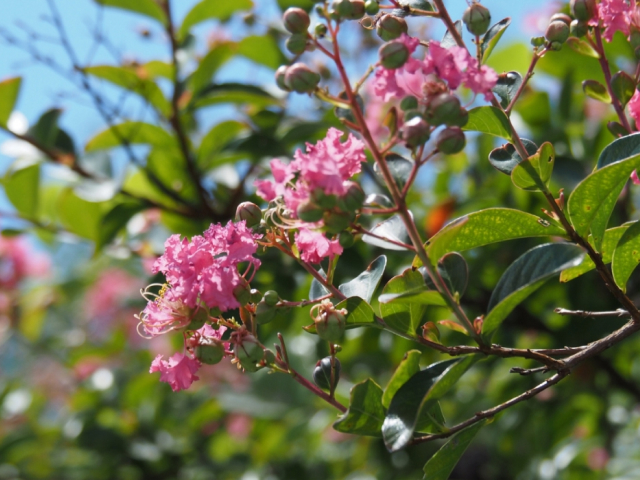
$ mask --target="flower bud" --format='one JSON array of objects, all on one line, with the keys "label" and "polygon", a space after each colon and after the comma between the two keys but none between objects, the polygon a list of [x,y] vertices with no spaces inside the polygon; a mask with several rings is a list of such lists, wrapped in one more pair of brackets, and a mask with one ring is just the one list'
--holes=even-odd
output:
[{"label": "flower bud", "polygon": [[577,37],[581,37],[585,36],[588,30],[588,27],[586,22],[575,19],[570,23],[570,35]]},{"label": "flower bud", "polygon": [[262,219],[262,212],[260,208],[255,204],[251,202],[244,202],[239,204],[236,210],[236,214],[235,218],[236,222],[244,220],[246,223],[247,227],[252,228],[259,225]]},{"label": "flower bud", "polygon": [[285,85],[292,90],[299,93],[308,93],[314,91],[320,81],[320,75],[314,72],[302,63],[296,63],[287,68],[285,76]]},{"label": "flower bud", "polygon": [[357,20],[362,18],[365,13],[365,4],[364,0],[351,0],[352,10],[350,15],[345,17],[352,20]]},{"label": "flower bud", "polygon": [[551,42],[549,46],[549,49],[553,51],[558,51],[562,49],[563,43],[559,42],[555,41],[557,42]]},{"label": "flower bud", "polygon": [[478,3],[472,3],[465,11],[463,14],[462,19],[468,31],[472,34],[478,36],[483,34],[488,30],[491,20],[491,15],[489,9]]},{"label": "flower bud", "polygon": [[286,72],[288,67],[283,65],[279,67],[276,71],[275,76],[275,80],[277,85],[280,89],[288,92],[292,90],[285,84],[285,78]]},{"label": "flower bud", "polygon": [[302,34],[295,34],[288,38],[286,42],[285,41],[285,46],[290,53],[297,55],[302,53],[306,50],[307,46],[307,34],[306,33]]},{"label": "flower bud", "polygon": [[380,46],[379,53],[380,64],[387,69],[397,69],[403,66],[409,58],[410,54],[409,50],[404,43],[397,41],[393,41]]},{"label": "flower bud", "polygon": [[322,38],[327,34],[328,30],[327,26],[324,24],[320,23],[315,26],[314,30],[316,37],[321,38]]},{"label": "flower bud", "polygon": [[332,194],[327,194],[320,188],[316,188],[311,194],[311,200],[319,206],[324,209],[330,209],[336,206],[337,202],[336,196]]},{"label": "flower bud", "polygon": [[243,281],[233,289],[233,294],[236,299],[241,305],[245,305],[251,301],[251,289],[249,283],[245,281]]},{"label": "flower bud", "polygon": [[451,120],[451,122],[447,125],[450,126],[455,126],[462,127],[466,125],[468,123],[469,119],[469,114],[467,110],[465,108],[461,107],[458,113],[458,116]]},{"label": "flower bud", "polygon": [[557,13],[553,15],[552,16],[549,21],[550,23],[558,20],[563,22],[567,25],[570,25],[572,20],[570,16],[562,13]]},{"label": "flower bud", "polygon": [[306,33],[310,23],[309,15],[302,8],[292,7],[285,10],[283,17],[284,26],[291,34],[301,34]]},{"label": "flower bud", "polygon": [[[313,379],[315,384],[322,389],[332,391],[331,372],[332,368],[331,361],[331,357],[326,357],[316,363],[313,373]],[[334,357],[333,379],[333,388],[334,390],[340,378],[341,366],[340,361]]]},{"label": "flower bud", "polygon": [[427,108],[427,118],[432,125],[436,126],[444,124],[450,125],[459,117],[461,107],[460,100],[454,95],[447,93],[441,93],[434,98],[429,104]]},{"label": "flower bud", "polygon": [[353,6],[350,0],[334,0],[332,6],[334,10],[340,17],[344,18],[348,18],[352,15],[353,11]]},{"label": "flower bud", "polygon": [[266,324],[270,322],[275,318],[276,314],[276,308],[272,305],[268,305],[266,301],[263,298],[256,306],[255,317],[257,325],[262,325]]},{"label": "flower bud", "polygon": [[422,112],[416,109],[406,110],[403,116],[403,122],[407,122],[412,119],[417,117],[422,118],[423,116]]},{"label": "flower bud", "polygon": [[205,345],[198,345],[195,349],[195,357],[201,362],[205,364],[212,365],[216,364],[220,362],[224,356],[225,350],[223,344],[209,344]]},{"label": "flower bud", "polygon": [[531,45],[535,47],[539,47],[544,45],[545,43],[546,42],[544,37],[540,36],[536,37],[532,37],[530,41]]},{"label": "flower bud", "polygon": [[379,4],[377,0],[367,0],[365,3],[365,12],[369,15],[376,15],[379,11]]},{"label": "flower bud", "polygon": [[585,22],[593,18],[597,11],[596,0],[571,0],[570,4],[572,13],[575,18],[581,21]]},{"label": "flower bud", "polygon": [[320,304],[320,315],[314,320],[318,336],[322,339],[332,343],[337,343],[343,336],[345,329],[347,311],[344,309],[338,310],[332,305],[330,301],[326,300]]},{"label": "flower bud", "polygon": [[263,297],[262,293],[258,290],[256,289],[251,289],[250,291],[251,299],[251,303],[257,304]]},{"label": "flower bud", "polygon": [[344,248],[348,248],[352,246],[355,242],[355,238],[353,234],[352,233],[345,230],[345,231],[340,232],[338,239],[340,246]]},{"label": "flower bud", "polygon": [[430,138],[430,128],[426,121],[420,117],[415,117],[403,124],[402,131],[402,137],[403,139],[409,147],[414,148],[425,143]]},{"label": "flower bud", "polygon": [[264,350],[253,335],[247,334],[242,338],[241,343],[235,344],[234,351],[239,364],[248,372],[254,372],[259,369],[255,365],[264,358]]},{"label": "flower bud", "polygon": [[440,132],[437,138],[437,147],[440,152],[447,154],[454,154],[463,150],[466,144],[466,141],[464,133],[459,127],[448,127]]},{"label": "flower bud", "polygon": [[402,100],[400,104],[400,108],[404,111],[412,110],[413,109],[417,109],[419,106],[418,100],[416,97],[412,96],[407,96],[402,99]]},{"label": "flower bud", "polygon": [[324,213],[324,209],[310,200],[308,200],[299,204],[297,211],[297,217],[301,220],[312,223],[319,222],[322,218]]},{"label": "flower bud", "polygon": [[352,218],[350,214],[346,212],[341,212],[329,211],[324,214],[323,218],[324,224],[324,229],[327,233],[331,234],[335,234],[340,232],[344,230],[349,227]]},{"label": "flower bud", "polygon": [[271,307],[273,307],[277,304],[280,299],[278,293],[274,290],[270,290],[264,293],[264,300],[267,305]]},{"label": "flower bud", "polygon": [[362,207],[365,197],[364,191],[360,185],[354,182],[350,182],[350,184],[345,193],[342,197],[338,198],[338,206],[342,211],[349,212],[354,212]]},{"label": "flower bud", "polygon": [[545,37],[548,41],[552,43],[557,42],[562,44],[568,39],[570,32],[569,26],[563,21],[558,20],[554,20],[549,24],[545,33]]},{"label": "flower bud", "polygon": [[377,34],[382,40],[387,41],[393,40],[400,37],[403,33],[407,33],[408,27],[404,19],[387,14],[384,14],[378,21],[376,29]]},{"label": "flower bud", "polygon": [[193,315],[189,324],[187,327],[188,330],[197,330],[203,327],[205,323],[209,318],[209,312],[206,307],[200,306]]}]

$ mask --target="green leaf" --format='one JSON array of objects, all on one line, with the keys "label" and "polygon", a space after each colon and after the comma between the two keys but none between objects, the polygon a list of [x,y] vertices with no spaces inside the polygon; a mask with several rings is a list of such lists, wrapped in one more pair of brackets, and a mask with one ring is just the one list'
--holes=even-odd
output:
[{"label": "green leaf", "polygon": [[58,215],[64,226],[71,232],[79,236],[90,240],[97,241],[102,224],[102,215],[104,204],[83,200],[76,196],[74,192],[70,189],[65,189],[60,195],[57,203]]},{"label": "green leaf", "polygon": [[378,299],[379,303],[383,304],[392,303],[390,302],[401,304],[417,304],[427,306],[431,305],[436,306],[447,306],[446,302],[440,293],[431,289],[426,284],[424,286],[397,293],[388,293],[380,295]]},{"label": "green leaf", "polygon": [[157,60],[152,60],[140,66],[140,70],[153,79],[160,77],[162,77],[169,80],[173,80],[175,70],[172,64],[163,61]]},{"label": "green leaf", "polygon": [[553,146],[550,142],[544,142],[538,150],[535,155],[530,156],[527,160],[523,161],[516,165],[511,174],[512,182],[518,187],[524,190],[531,191],[541,191],[545,190],[551,177],[555,160],[555,152]]},{"label": "green leaf", "polygon": [[[536,216],[518,210],[499,208],[493,208],[472,213],[455,220],[444,227],[426,243],[428,255],[432,259],[442,258],[445,254],[453,251],[460,252],[486,245],[513,239],[540,236],[566,236],[566,232],[561,227],[551,224]],[[414,260],[414,266],[421,266],[420,260]]]},{"label": "green leaf", "polygon": [[350,396],[350,402],[348,410],[333,424],[333,428],[339,432],[379,437],[381,434],[381,429],[385,416],[385,410],[382,404],[382,397],[383,393],[381,387],[372,380],[369,379],[357,384],[351,389]]},{"label": "green leaf", "polygon": [[85,146],[85,151],[87,152],[124,146],[125,143],[130,145],[139,144],[146,144],[163,149],[173,149],[177,148],[177,143],[173,136],[164,129],[156,125],[134,121],[129,121],[113,126],[99,133],[89,140]]},{"label": "green leaf", "polygon": [[[371,233],[383,238],[391,240],[395,242],[406,243],[410,241],[403,221],[401,216],[397,214],[375,225],[370,231]],[[371,245],[390,250],[404,251],[406,248],[400,245],[386,241],[368,234],[362,236],[362,241]]]},{"label": "green leaf", "polygon": [[129,0],[94,0],[101,5],[118,8],[144,15],[158,21],[165,26],[167,20],[164,12],[160,6],[153,0],[137,0],[133,1]]},{"label": "green leaf", "polygon": [[623,189],[627,182],[627,179],[623,179],[609,194],[602,202],[590,225],[591,235],[593,238],[593,245],[596,251],[600,252],[602,245],[606,228],[607,228],[611,214]]},{"label": "green leaf", "polygon": [[483,339],[489,343],[493,334],[510,312],[520,303],[543,284],[548,279],[566,269],[580,264],[584,257],[585,253],[583,249],[573,244],[565,243],[549,243],[534,247],[523,254],[505,271],[495,288],[490,299],[488,308],[489,314],[484,318],[482,333]]},{"label": "green leaf", "polygon": [[627,282],[632,273],[637,267],[640,260],[640,222],[635,222],[628,227],[621,237],[613,253],[612,260],[612,271],[614,279],[617,285],[625,292]]},{"label": "green leaf", "polygon": [[25,167],[9,170],[3,180],[4,191],[10,201],[17,210],[21,214],[28,218],[35,218],[38,211],[39,200],[40,170],[40,165],[32,163]]},{"label": "green leaf", "polygon": [[[620,189],[620,184],[628,179],[633,170],[640,167],[640,153],[628,158],[612,163],[594,172],[584,179],[575,189],[570,196],[567,205],[568,215],[578,234],[584,236],[588,231],[596,215],[609,218],[615,202],[607,201],[608,198]],[[603,222],[599,221],[599,229],[604,231]]]},{"label": "green leaf", "polygon": [[[367,326],[371,326],[378,327],[373,310],[367,302],[361,298],[355,296],[346,299],[337,304],[335,308],[340,309],[344,308],[348,312],[345,319],[345,323],[346,329],[350,329]],[[302,328],[310,333],[315,334],[317,333],[315,323],[304,327]]]},{"label": "green leaf", "polygon": [[203,138],[198,149],[197,160],[199,167],[205,170],[209,169],[216,165],[215,157],[224,147],[227,143],[236,138],[240,133],[246,129],[246,125],[240,122],[233,120],[228,120],[215,125]]},{"label": "green leaf", "polygon": [[[441,42],[440,41],[440,46],[447,49],[458,45],[453,35],[447,30]],[[455,28],[460,36],[462,36],[462,24],[461,20],[457,20],[454,24]]]},{"label": "green leaf", "polygon": [[[491,90],[501,98],[501,106],[506,109],[515,96],[523,81],[522,76],[516,71],[511,71],[498,75],[498,80],[495,87]],[[509,139],[512,137],[503,137]]]},{"label": "green leaf", "polygon": [[309,11],[316,4],[315,0],[277,0],[277,3],[281,10],[285,10],[290,7],[299,7],[305,9],[303,10]]},{"label": "green leaf", "polygon": [[580,39],[576,37],[571,37],[565,42],[569,47],[576,52],[582,55],[593,58],[598,59],[601,57],[596,50],[587,42]]},{"label": "green leaf", "polygon": [[[310,288],[309,295],[309,299],[312,300],[322,297],[331,293],[328,289],[314,278],[313,279]],[[326,274],[321,267],[318,271],[322,278],[326,279]]]},{"label": "green leaf", "polygon": [[[414,162],[399,155],[394,153],[392,153],[385,156],[385,160],[388,167],[397,186],[401,191],[409,177],[414,166]],[[374,171],[380,180],[384,182],[384,178],[379,168],[378,163],[374,163]]]},{"label": "green leaf", "polygon": [[58,126],[58,121],[62,113],[62,109],[53,108],[44,112],[33,126],[29,128],[27,135],[33,138],[46,148],[52,148],[64,152],[71,153],[75,153],[75,147],[73,141],[69,135]]},{"label": "green leaf", "polygon": [[597,163],[596,169],[600,169],[608,165],[623,159],[640,154],[640,133],[633,133],[621,138],[616,139],[602,150]]},{"label": "green leaf", "polygon": [[145,205],[138,202],[132,202],[128,201],[116,205],[103,216],[101,224],[96,241],[96,254],[105,246],[111,243],[121,229],[125,227],[130,219],[136,214],[145,209]]},{"label": "green leaf", "polygon": [[248,36],[242,39],[238,44],[238,48],[237,53],[255,62],[266,66],[274,70],[288,61],[281,51],[275,38],[270,35],[264,35],[262,36]]},{"label": "green leaf", "polygon": [[508,119],[505,114],[495,107],[491,106],[482,106],[474,108],[469,111],[469,119],[466,125],[461,129],[468,131],[476,131],[484,133],[509,140],[511,139],[511,132]]},{"label": "green leaf", "polygon": [[604,103],[610,104],[612,100],[605,86],[595,80],[586,80],[582,82],[582,87],[585,94],[591,98]]},{"label": "green leaf", "polygon": [[397,391],[390,404],[386,417],[382,426],[382,434],[387,449],[392,452],[396,451],[406,446],[410,441],[415,431],[421,412],[434,406],[436,402],[446,394],[466,371],[476,362],[480,359],[481,355],[470,355],[436,363],[415,374]]},{"label": "green leaf", "polygon": [[405,384],[411,377],[420,371],[419,361],[422,353],[418,350],[411,350],[406,352],[403,359],[396,369],[393,375],[385,388],[382,399],[382,403],[385,408],[388,408],[392,399],[401,386]]},{"label": "green leaf", "polygon": [[226,83],[222,84],[211,84],[201,89],[198,95],[194,97],[191,106],[193,108],[199,108],[222,103],[248,103],[260,107],[265,107],[278,104],[281,102],[264,90],[254,85],[249,85],[237,83]]},{"label": "green leaf", "polygon": [[438,261],[437,268],[439,274],[445,282],[450,292],[459,298],[463,296],[467,288],[469,272],[467,263],[463,256],[456,252],[450,252],[445,255]]},{"label": "green leaf", "polygon": [[209,0],[202,0],[189,11],[183,21],[178,34],[179,38],[183,38],[188,34],[190,29],[195,25],[209,19],[217,19],[221,21],[226,21],[236,12],[240,10],[247,10],[253,8],[253,2],[250,0],[235,0],[231,1]]},{"label": "green leaf", "polygon": [[[489,161],[493,167],[505,174],[510,175],[513,170],[522,160],[522,158],[511,143],[508,143],[491,151],[489,155]],[[537,145],[531,141],[523,138],[522,142],[529,156],[535,154],[538,149]]]},{"label": "green leaf", "polygon": [[487,420],[483,420],[459,432],[448,440],[425,465],[423,470],[425,474],[422,480],[447,480],[456,465],[467,448],[478,432],[487,422]]},{"label": "green leaf", "polygon": [[[613,253],[620,239],[626,230],[630,227],[631,223],[605,231],[604,236],[600,251],[603,263],[607,264],[611,262],[612,260]],[[589,256],[585,256],[582,262],[578,265],[562,271],[560,278],[560,282],[567,282],[574,279],[583,274],[595,269],[595,265]],[[588,238],[589,243],[593,245],[594,243],[593,237],[591,234]]]},{"label": "green leaf", "polygon": [[482,40],[481,48],[482,58],[482,63],[485,63],[493,51],[500,39],[506,29],[510,24],[511,19],[508,17],[493,25],[485,34]]},{"label": "green leaf", "polygon": [[621,103],[623,108],[633,96],[636,90],[636,82],[630,75],[623,71],[620,71],[613,75],[611,82],[611,88],[614,95]]},{"label": "green leaf", "polygon": [[86,67],[84,71],[89,74],[105,80],[127,90],[135,93],[145,99],[163,115],[168,118],[171,113],[171,106],[169,102],[165,97],[162,91],[154,81],[147,79],[140,78],[136,72],[132,69],[118,66],[103,65],[101,66]]},{"label": "green leaf", "polygon": [[9,118],[14,108],[18,96],[22,81],[21,77],[15,77],[4,80],[0,82],[0,127],[6,127]]},{"label": "green leaf", "polygon": [[366,269],[354,279],[339,286],[338,289],[347,297],[359,297],[363,299],[367,302],[370,302],[374,293],[378,286],[384,272],[387,262],[386,256],[382,255],[374,260]]},{"label": "green leaf", "polygon": [[200,91],[210,83],[215,73],[229,60],[233,57],[237,50],[237,44],[232,42],[225,42],[217,44],[200,60],[196,69],[189,77],[187,83],[188,86],[195,96],[199,95]]},{"label": "green leaf", "polygon": [[[426,305],[415,301],[409,302],[410,303],[391,301],[384,303],[380,303],[380,312],[385,322],[390,329],[403,333],[414,335],[421,321],[426,309]],[[385,286],[383,290],[383,300],[385,295],[400,294],[422,288],[426,288],[424,279],[419,271],[409,268],[400,275],[392,278]]]}]

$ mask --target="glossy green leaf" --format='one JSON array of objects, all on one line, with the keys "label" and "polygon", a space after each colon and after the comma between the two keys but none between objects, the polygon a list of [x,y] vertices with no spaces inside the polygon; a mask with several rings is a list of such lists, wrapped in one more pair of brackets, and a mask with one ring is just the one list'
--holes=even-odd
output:
[{"label": "glossy green leaf", "polygon": [[420,371],[419,361],[422,353],[418,350],[411,350],[406,352],[403,359],[396,369],[393,375],[385,388],[382,399],[382,403],[385,408],[388,408],[392,399],[399,389],[414,375]]},{"label": "glossy green leaf", "polygon": [[611,191],[603,201],[594,216],[590,226],[591,233],[590,237],[593,237],[593,245],[596,251],[600,252],[602,248],[605,232],[608,225],[611,214],[613,211],[623,189],[627,183],[627,179],[625,178],[615,187]]},{"label": "glossy green leaf", "polygon": [[134,215],[145,209],[145,205],[138,202],[131,202],[127,201],[116,205],[103,216],[101,224],[96,241],[96,253],[114,240],[116,236],[127,224]]},{"label": "glossy green leaf", "polygon": [[225,83],[223,84],[211,84],[201,89],[198,95],[193,99],[192,108],[198,108],[225,103],[237,103],[241,104],[245,103],[252,104],[258,107],[265,107],[278,104],[281,102],[264,90],[256,86],[237,83]]},{"label": "glossy green leaf", "polygon": [[[450,48],[458,45],[453,35],[447,30],[440,44],[441,48]],[[460,36],[462,36],[462,24],[461,20],[457,20],[454,24],[455,28]]]},{"label": "glossy green leaf", "polygon": [[[492,90],[495,93],[500,97],[502,107],[506,109],[515,96],[523,81],[522,76],[516,71],[509,71],[498,76],[498,80],[495,86]],[[509,139],[512,137],[503,137]]]},{"label": "glossy green leaf", "polygon": [[484,133],[509,140],[511,139],[511,132],[508,119],[505,114],[495,107],[491,106],[481,106],[469,110],[469,118],[468,123],[461,129],[468,131],[476,131]]},{"label": "glossy green leaf", "polygon": [[[505,174],[510,175],[514,168],[523,160],[515,149],[514,145],[508,143],[491,151],[489,155],[489,161],[493,167]],[[537,152],[538,148],[536,144],[526,139],[521,139],[524,146],[529,156],[533,155]]]},{"label": "glossy green leaf", "polygon": [[[392,153],[385,156],[385,160],[398,188],[401,190],[410,176],[412,170],[414,166],[414,162],[399,155],[394,153]],[[380,180],[384,183],[384,178],[379,168],[378,163],[374,163],[374,171]]]},{"label": "glossy green leaf", "polygon": [[347,297],[352,297],[356,296],[361,298],[368,302],[372,299],[373,295],[379,284],[385,269],[387,262],[386,256],[382,255],[374,260],[362,273],[352,280],[339,286],[338,289]]},{"label": "glossy green leaf", "polygon": [[187,83],[190,90],[197,96],[201,90],[211,83],[212,79],[215,74],[227,61],[231,59],[237,50],[237,45],[232,42],[224,42],[215,45],[199,62],[197,67],[189,77]]},{"label": "glossy green leaf", "polygon": [[628,227],[621,237],[613,253],[611,266],[614,279],[617,285],[625,292],[627,283],[629,278],[640,262],[640,222],[635,222]]},{"label": "glossy green leaf", "polygon": [[[598,215],[609,217],[615,203],[607,200],[613,192],[617,192],[622,182],[627,180],[634,169],[640,168],[640,154],[610,164],[594,172],[584,179],[575,189],[570,196],[567,205],[568,215],[577,233],[584,236],[589,230],[594,219]],[[604,231],[603,223],[600,222],[599,228]],[[599,213],[599,209],[604,210]]]},{"label": "glossy green leaf", "polygon": [[437,306],[447,306],[446,302],[440,293],[425,285],[420,287],[397,293],[386,293],[381,295],[378,299],[379,303],[384,304],[391,303],[391,302],[399,304],[416,304],[428,306],[430,305]]},{"label": "glossy green leaf", "polygon": [[13,77],[0,82],[0,127],[6,127],[9,118],[14,109],[21,85],[22,79],[19,77]]},{"label": "glossy green leaf", "polygon": [[620,71],[613,75],[611,82],[611,88],[614,96],[619,100],[623,107],[626,105],[633,96],[636,90],[636,82],[630,75],[623,71]]},{"label": "glossy green leaf", "polygon": [[137,0],[133,1],[129,0],[94,0],[101,5],[119,8],[143,15],[158,21],[162,24],[166,24],[166,17],[164,12],[157,2],[153,0]]},{"label": "glossy green leaf", "polygon": [[116,66],[102,65],[100,66],[87,67],[83,70],[88,74],[98,77],[120,87],[135,93],[145,99],[163,115],[168,118],[171,113],[171,106],[158,85],[151,80],[142,78],[132,69]]},{"label": "glossy green leaf", "polygon": [[598,59],[601,57],[596,50],[587,42],[576,37],[570,37],[566,42],[567,46],[576,52],[582,55]]},{"label": "glossy green leaf", "polygon": [[410,241],[403,221],[401,216],[397,214],[375,225],[370,231],[381,239],[368,234],[363,235],[362,241],[369,244],[390,250],[403,251],[407,249],[401,245],[383,240],[385,239],[406,244]]},{"label": "glossy green leaf", "polygon": [[184,19],[179,31],[179,37],[184,38],[192,27],[206,20],[215,19],[223,21],[227,20],[236,12],[242,10],[250,10],[253,6],[252,0],[236,0],[230,1],[208,0],[202,0],[193,7],[187,14]]},{"label": "glossy green leaf", "polygon": [[198,149],[197,160],[199,167],[203,169],[208,169],[216,165],[215,156],[222,150],[225,145],[235,138],[246,129],[246,125],[240,122],[233,120],[229,120],[220,123],[211,128],[203,138]]},{"label": "glossy green leaf", "polygon": [[125,144],[147,144],[156,147],[166,149],[177,148],[177,143],[173,136],[164,129],[156,125],[140,122],[132,121],[129,121],[113,126],[99,133],[89,140],[85,146],[85,151],[90,152],[98,150],[121,147]]},{"label": "glossy green leaf", "polygon": [[534,247],[526,252],[510,265],[500,279],[493,292],[489,302],[488,313],[483,322],[482,337],[489,343],[492,336],[502,322],[513,309],[551,277],[568,268],[579,265],[583,260],[585,253],[583,249],[573,244],[565,243],[549,243]]},{"label": "glossy green leaf", "polygon": [[640,154],[640,132],[636,132],[615,140],[603,149],[599,157],[597,164],[596,169],[600,169],[608,165],[626,158]]},{"label": "glossy green leaf", "polygon": [[468,283],[469,272],[467,263],[463,256],[456,252],[450,252],[443,256],[437,263],[437,269],[439,274],[445,282],[450,292],[459,298],[465,293]]},{"label": "glossy green leaf", "polygon": [[28,218],[35,218],[38,211],[39,199],[40,173],[40,165],[31,163],[23,168],[13,169],[9,170],[2,181],[4,187],[4,191],[10,201],[20,214]]},{"label": "glossy green leaf", "polygon": [[333,428],[339,432],[378,437],[381,436],[381,429],[385,416],[385,410],[382,404],[382,399],[383,393],[381,387],[372,380],[368,379],[355,385],[351,390],[349,407],[347,411],[333,424]]},{"label": "glossy green leaf", "polygon": [[527,160],[523,161],[516,165],[511,174],[512,182],[518,187],[524,190],[531,191],[543,191],[546,187],[551,177],[555,160],[555,152],[551,142],[545,142],[540,147],[535,155],[530,156]]},{"label": "glossy green leaf", "polygon": [[276,39],[272,36],[267,34],[262,36],[248,36],[242,39],[238,44],[238,48],[237,53],[257,63],[268,67],[275,70],[281,65],[287,62],[286,58],[283,54],[279,47]]},{"label": "glossy green leaf", "polygon": [[482,39],[481,49],[482,57],[482,63],[485,63],[495,48],[507,27],[510,25],[511,19],[508,17],[491,26]]},{"label": "glossy green leaf", "polygon": [[470,355],[436,363],[415,374],[397,391],[390,404],[386,417],[382,426],[382,434],[387,449],[392,452],[396,451],[406,446],[410,441],[415,431],[418,420],[422,411],[430,408],[451,389],[463,374],[476,362],[480,359],[480,355]]},{"label": "glossy green leaf", "polygon": [[[408,303],[404,302],[389,301],[391,302],[380,303],[380,311],[386,325],[392,330],[403,333],[414,335],[422,320],[426,309],[426,305],[413,301]],[[400,294],[425,287],[425,283],[424,279],[419,271],[409,268],[400,275],[393,277],[385,286],[383,290],[383,295]]]},{"label": "glossy green leaf", "polygon": [[[345,308],[348,312],[345,319],[345,325],[347,329],[369,326],[379,327],[372,308],[366,301],[359,297],[351,297],[342,301],[336,305],[336,308],[341,309]],[[317,333],[315,324],[311,324],[302,328],[309,333],[315,334]]]},{"label": "glossy green leaf", "polygon": [[[625,225],[607,230],[606,231],[603,236],[604,237],[600,251],[603,263],[607,264],[611,262],[612,260],[613,253],[621,237],[631,224],[625,224]],[[574,279],[583,274],[595,269],[595,265],[589,256],[585,256],[582,262],[578,265],[562,271],[560,278],[560,282],[567,282]],[[593,237],[591,234],[588,238],[589,243],[593,245],[594,243]]]},{"label": "glossy green leaf", "polygon": [[64,226],[71,232],[79,236],[90,240],[97,241],[101,227],[102,214],[104,205],[100,203],[86,201],[79,198],[75,194],[70,188],[63,191],[58,199],[57,205],[58,215]]},{"label": "glossy green leaf", "polygon": [[611,103],[611,98],[605,86],[595,80],[586,80],[582,82],[582,87],[585,94],[591,98],[596,100],[607,104]]},{"label": "glossy green leaf", "polygon": [[424,475],[423,480],[447,480],[456,465],[478,432],[487,422],[487,420],[483,420],[459,432],[449,439],[424,466]]},{"label": "glossy green leaf", "polygon": [[[445,254],[453,251],[460,252],[486,245],[513,239],[542,236],[565,236],[566,232],[560,227],[545,221],[539,217],[518,210],[499,208],[493,208],[472,213],[455,220],[444,227],[426,243],[428,255],[432,259],[442,258]],[[420,260],[414,260],[414,266],[421,266]]]}]

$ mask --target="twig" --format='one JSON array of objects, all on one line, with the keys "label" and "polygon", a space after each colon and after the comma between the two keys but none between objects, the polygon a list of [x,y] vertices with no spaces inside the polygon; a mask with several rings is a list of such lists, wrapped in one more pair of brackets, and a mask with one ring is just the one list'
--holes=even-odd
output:
[{"label": "twig", "polygon": [[618,317],[626,317],[630,316],[628,311],[620,308],[613,311],[602,311],[598,312],[594,311],[572,310],[561,308],[557,308],[553,311],[560,315],[568,316],[591,317],[597,318],[598,317],[609,317],[613,316]]}]

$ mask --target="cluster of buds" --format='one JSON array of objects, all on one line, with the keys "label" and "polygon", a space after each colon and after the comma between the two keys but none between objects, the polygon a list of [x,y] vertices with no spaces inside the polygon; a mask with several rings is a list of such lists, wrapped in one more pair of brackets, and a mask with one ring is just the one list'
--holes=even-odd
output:
[{"label": "cluster of buds", "polygon": [[575,19],[571,21],[570,30],[571,35],[578,37],[584,36],[588,30],[588,23],[597,13],[597,7],[596,0],[571,0],[570,4],[571,8],[571,12]]},{"label": "cluster of buds", "polygon": [[310,313],[314,322],[317,334],[322,339],[334,344],[340,341],[345,331],[347,310],[345,309],[337,309],[330,300],[326,299],[312,308]]}]

